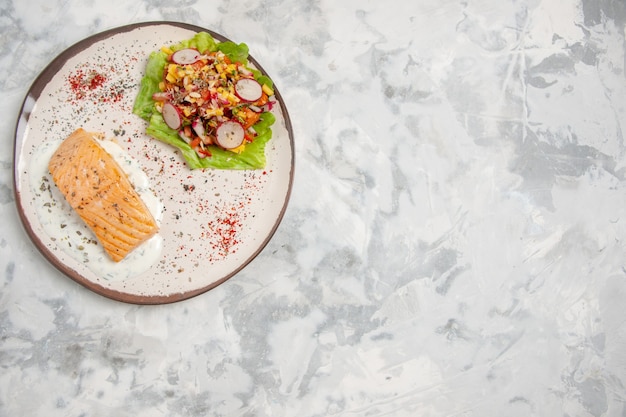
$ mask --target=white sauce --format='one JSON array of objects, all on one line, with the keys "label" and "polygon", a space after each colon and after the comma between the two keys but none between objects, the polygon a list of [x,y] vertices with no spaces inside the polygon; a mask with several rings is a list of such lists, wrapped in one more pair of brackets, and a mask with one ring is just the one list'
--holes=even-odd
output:
[{"label": "white sauce", "polygon": [[[47,142],[36,149],[31,160],[29,175],[30,187],[37,198],[33,201],[40,223],[44,230],[64,252],[80,263],[84,264],[94,273],[107,281],[117,281],[131,278],[145,272],[159,260],[162,249],[162,237],[157,234],[130,253],[123,260],[116,262],[110,259],[92,232],[69,205],[54,183],[48,171],[48,162],[62,141]],[[99,140],[100,144],[120,165],[160,226],[163,213],[163,204],[151,189],[149,180],[139,164],[115,142],[108,140]]]}]

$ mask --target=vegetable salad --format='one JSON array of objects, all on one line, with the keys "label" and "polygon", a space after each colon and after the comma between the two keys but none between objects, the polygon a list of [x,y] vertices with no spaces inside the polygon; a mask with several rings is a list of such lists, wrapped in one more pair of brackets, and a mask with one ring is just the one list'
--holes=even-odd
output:
[{"label": "vegetable salad", "polygon": [[259,169],[265,166],[265,146],[272,136],[271,127],[276,118],[271,111],[275,103],[273,84],[270,78],[248,65],[248,45],[229,42],[216,42],[209,33],[201,32],[190,39],[171,46],[166,46],[150,54],[137,98],[134,103],[133,112],[148,122],[147,134],[179,149],[191,169],[204,168],[231,169]]}]

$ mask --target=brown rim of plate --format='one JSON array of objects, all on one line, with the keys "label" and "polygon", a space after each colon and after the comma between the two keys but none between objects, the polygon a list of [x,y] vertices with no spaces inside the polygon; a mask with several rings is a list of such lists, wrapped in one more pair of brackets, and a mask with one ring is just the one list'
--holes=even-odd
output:
[{"label": "brown rim of plate", "polygon": [[[147,296],[120,292],[102,286],[85,278],[79,273],[62,262],[47,248],[34,231],[24,211],[18,181],[19,175],[17,167],[18,152],[21,151],[23,138],[19,136],[21,124],[28,122],[29,114],[24,111],[29,97],[36,101],[45,87],[68,60],[92,45],[111,36],[131,31],[142,27],[159,26],[172,26],[190,30],[196,32],[207,32],[220,42],[231,41],[224,36],[202,27],[185,23],[169,21],[150,21],[132,24],[110,29],[90,36],[72,45],[52,60],[36,78],[27,92],[20,108],[14,130],[13,171],[13,186],[17,209],[22,224],[28,235],[42,255],[57,269],[78,283],[96,293],[114,300],[132,304],[149,305],[165,304],[177,302],[192,298],[208,291],[220,285],[235,275],[256,258],[269,242],[275,233],[284,216],[292,190],[295,165],[295,154],[292,124],[286,107],[278,88],[274,84],[274,92],[282,112],[286,129],[289,135],[291,157],[288,186],[282,206],[275,223],[268,234],[251,256],[247,259],[235,270],[207,286],[184,292],[160,296],[156,295]],[[248,58],[263,74],[268,74],[251,54]]]}]

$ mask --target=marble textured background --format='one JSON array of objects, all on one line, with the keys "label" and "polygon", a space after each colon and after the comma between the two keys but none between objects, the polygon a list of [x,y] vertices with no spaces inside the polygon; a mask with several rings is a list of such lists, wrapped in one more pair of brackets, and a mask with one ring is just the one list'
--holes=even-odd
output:
[{"label": "marble textured background", "polygon": [[[243,1],[155,0],[151,1],[1,0],[0,5],[0,112],[0,281],[0,416],[411,416],[626,416],[626,150],[624,139],[626,124],[625,26],[626,4],[620,0],[493,0],[343,1],[249,0]],[[48,62],[70,45],[93,33],[129,23],[154,20],[181,21],[203,26],[247,45],[278,85],[290,111],[296,138],[296,175],[292,199],[280,229],[262,254],[237,276],[215,290],[190,300],[166,306],[136,306],[111,301],[85,290],[49,266],[23,232],[15,208],[12,183],[13,130],[19,107],[31,83]]]}]

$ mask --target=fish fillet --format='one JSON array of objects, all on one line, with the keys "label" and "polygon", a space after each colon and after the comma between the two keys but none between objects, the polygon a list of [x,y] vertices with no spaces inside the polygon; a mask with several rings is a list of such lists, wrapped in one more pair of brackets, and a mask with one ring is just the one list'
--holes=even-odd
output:
[{"label": "fish fillet", "polygon": [[127,176],[115,160],[98,143],[91,134],[80,128],[63,141],[51,158],[48,167],[54,181],[70,205],[92,230],[108,255],[116,262],[122,260],[132,251],[158,231],[158,226],[153,216],[130,182]]}]

